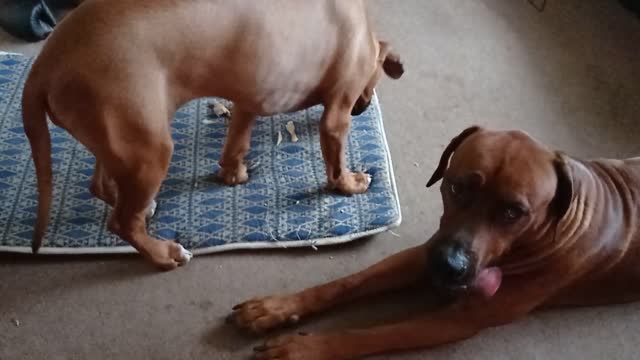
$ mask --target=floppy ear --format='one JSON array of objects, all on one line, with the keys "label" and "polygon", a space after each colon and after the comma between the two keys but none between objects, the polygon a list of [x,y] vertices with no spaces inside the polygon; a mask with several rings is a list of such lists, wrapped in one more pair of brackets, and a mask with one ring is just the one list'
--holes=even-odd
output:
[{"label": "floppy ear", "polygon": [[449,160],[451,156],[459,146],[466,138],[482,129],[477,126],[473,126],[464,130],[457,136],[453,138],[442,154],[439,164],[427,184],[427,188],[431,186],[440,180],[444,175],[449,163]]},{"label": "floppy ear", "polygon": [[556,156],[553,161],[553,163],[557,178],[557,186],[555,195],[551,204],[553,212],[557,215],[558,219],[561,219],[567,212],[571,204],[573,196],[573,183],[571,170],[568,164],[568,159],[566,155],[560,152],[556,152]]},{"label": "floppy ear", "polygon": [[388,43],[383,41],[379,41],[380,49],[378,59],[378,61],[382,62],[382,67],[384,71],[390,78],[395,79],[399,79],[404,73],[404,67],[399,55],[396,54],[391,51],[391,47]]}]

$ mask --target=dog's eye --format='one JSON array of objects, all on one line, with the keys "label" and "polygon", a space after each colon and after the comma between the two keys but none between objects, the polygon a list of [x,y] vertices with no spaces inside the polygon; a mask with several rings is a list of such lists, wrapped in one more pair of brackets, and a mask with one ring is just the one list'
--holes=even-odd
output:
[{"label": "dog's eye", "polygon": [[462,182],[456,181],[448,181],[445,188],[448,193],[448,196],[457,207],[465,207],[469,205],[473,195],[470,188],[466,184]]},{"label": "dog's eye", "polygon": [[461,184],[453,182],[451,182],[450,185],[450,190],[451,194],[455,197],[461,197],[464,193],[464,188]]},{"label": "dog's eye", "polygon": [[519,206],[511,205],[505,207],[502,211],[500,215],[500,220],[504,223],[508,224],[512,224],[518,221],[524,216],[526,212]]}]

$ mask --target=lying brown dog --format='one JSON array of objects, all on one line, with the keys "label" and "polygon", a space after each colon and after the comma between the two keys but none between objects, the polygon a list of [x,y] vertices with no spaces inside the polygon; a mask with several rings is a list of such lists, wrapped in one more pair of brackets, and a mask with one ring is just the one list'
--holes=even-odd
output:
[{"label": "lying brown dog", "polygon": [[639,221],[640,159],[581,161],[548,149],[520,131],[498,132],[471,127],[450,142],[428,186],[443,178],[441,188],[444,210],[438,230],[427,243],[392,256],[359,273],[294,294],[251,300],[235,307],[230,319],[240,328],[259,333],[290,323],[348,301],[384,291],[422,283],[458,296],[453,304],[433,313],[417,315],[412,320],[373,328],[315,335],[299,335],[276,338],[255,349],[255,359],[308,360],[328,360],[355,359],[378,353],[431,347],[468,338],[487,328],[512,322],[539,308],[620,303],[640,299],[640,250]]},{"label": "lying brown dog", "polygon": [[65,129],[96,156],[96,166],[91,187],[92,193],[114,207],[108,228],[158,265],[169,270],[188,261],[191,255],[176,243],[156,240],[147,234],[145,216],[167,172],[173,148],[169,123],[175,110],[188,100],[208,96],[225,97],[235,104],[221,161],[221,177],[227,185],[241,184],[249,179],[243,159],[249,148],[252,125],[256,116],[294,111],[318,104],[326,107],[321,122],[321,145],[326,165],[329,186],[344,195],[366,192],[370,180],[367,174],[348,171],[345,161],[345,141],[352,114],[361,114],[371,101],[373,90],[383,71],[395,80],[403,74],[403,65],[386,43],[378,41],[371,29],[363,0],[195,0],[95,0],[85,2],[59,24],[35,62],[26,82],[23,101],[24,128],[31,144],[38,179],[39,203],[33,246],[34,253],[39,248],[48,223],[52,189],[51,144],[46,121],[46,113],[55,124]]}]

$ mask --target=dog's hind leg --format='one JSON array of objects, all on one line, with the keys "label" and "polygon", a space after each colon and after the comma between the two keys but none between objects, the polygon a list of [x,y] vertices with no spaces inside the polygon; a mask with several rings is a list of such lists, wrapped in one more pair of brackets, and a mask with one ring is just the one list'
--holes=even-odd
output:
[{"label": "dog's hind leg", "polygon": [[92,183],[94,191],[108,202],[115,200],[114,207],[108,222],[109,230],[127,242],[157,266],[169,270],[186,263],[190,260],[191,254],[180,245],[171,241],[161,241],[150,236],[146,230],[148,210],[167,173],[173,150],[173,143],[167,113],[158,103],[156,98],[147,101],[139,96],[133,104],[132,98],[125,99],[118,107],[102,108],[94,118],[92,131],[77,131],[81,134],[91,134],[91,139],[84,139],[96,157],[96,170]]},{"label": "dog's hind leg", "polygon": [[[114,207],[116,203],[118,193],[116,184],[113,178],[108,173],[104,165],[100,161],[96,161],[95,168],[91,181],[90,190],[93,195],[108,204],[109,206]],[[147,220],[151,218],[155,213],[157,206],[156,200],[152,200],[149,206],[148,206],[146,214]]]},{"label": "dog's hind leg", "polygon": [[112,178],[108,175],[104,166],[101,162],[96,160],[95,169],[91,179],[90,191],[94,196],[103,201],[112,207],[116,205],[117,193],[116,185]]},{"label": "dog's hind leg", "polygon": [[113,167],[108,171],[113,174],[118,194],[115,206],[109,222],[109,229],[129,243],[157,266],[169,270],[185,264],[190,260],[191,254],[180,245],[174,242],[155,239],[148,234],[146,227],[146,220],[148,209],[166,174],[170,161],[173,146],[170,135],[167,133],[164,139],[143,140],[127,148],[125,152],[118,151],[122,154],[126,154],[126,158],[116,164],[109,162]]}]

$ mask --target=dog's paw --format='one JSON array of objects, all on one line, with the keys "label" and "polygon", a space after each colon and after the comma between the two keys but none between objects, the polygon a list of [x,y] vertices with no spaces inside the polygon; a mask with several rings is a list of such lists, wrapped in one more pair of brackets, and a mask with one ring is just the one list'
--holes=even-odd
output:
[{"label": "dog's paw", "polygon": [[146,219],[149,220],[155,215],[157,208],[157,202],[154,200],[152,200],[152,201],[148,207],[146,213]]},{"label": "dog's paw", "polygon": [[178,266],[182,266],[187,264],[193,258],[193,254],[189,251],[185,249],[182,245],[175,243],[173,243],[177,245],[177,251],[172,254],[172,258],[178,263]]},{"label": "dog's paw", "polygon": [[154,240],[153,244],[154,246],[148,250],[148,256],[155,265],[165,270],[172,270],[189,262],[193,256],[192,253],[187,250],[180,244],[170,241]]},{"label": "dog's paw", "polygon": [[340,349],[336,349],[330,338],[322,335],[312,335],[300,333],[298,335],[290,336],[284,336],[272,339],[268,341],[263,345],[254,348],[254,359],[271,360],[271,359],[292,360],[340,360],[345,358],[335,353]]},{"label": "dog's paw", "polygon": [[363,172],[357,172],[353,173],[348,173],[344,175],[334,184],[329,184],[333,189],[338,192],[345,195],[352,195],[365,193],[368,189],[371,183],[372,179],[371,175],[367,174]]},{"label": "dog's paw", "polygon": [[241,164],[237,167],[233,168],[220,168],[218,175],[221,180],[228,186],[235,186],[241,184],[246,183],[249,179],[246,165]]},{"label": "dog's paw", "polygon": [[227,322],[233,324],[239,328],[252,333],[259,334],[276,328],[285,325],[289,325],[297,323],[302,315],[300,299],[293,294],[288,296],[274,296],[250,300],[241,304],[234,306],[232,314],[227,318]]}]

